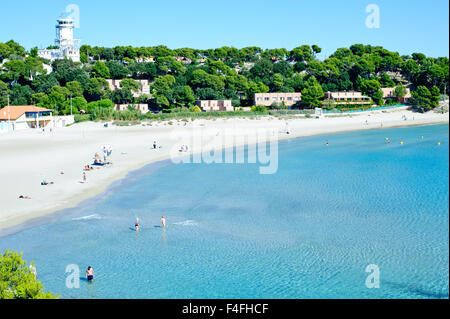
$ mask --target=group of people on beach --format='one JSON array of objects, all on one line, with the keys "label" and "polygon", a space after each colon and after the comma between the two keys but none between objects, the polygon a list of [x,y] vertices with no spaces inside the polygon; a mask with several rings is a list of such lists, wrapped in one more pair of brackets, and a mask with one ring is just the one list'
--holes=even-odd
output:
[{"label": "group of people on beach", "polygon": [[188,146],[186,145],[182,145],[179,151],[182,152],[188,152]]}]

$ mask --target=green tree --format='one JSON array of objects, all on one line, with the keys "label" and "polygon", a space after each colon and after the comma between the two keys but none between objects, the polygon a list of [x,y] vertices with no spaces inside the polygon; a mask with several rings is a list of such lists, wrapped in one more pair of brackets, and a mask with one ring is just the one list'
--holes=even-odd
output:
[{"label": "green tree", "polygon": [[68,94],[71,95],[73,97],[82,97],[84,92],[84,91],[81,85],[78,81],[71,81],[66,84],[66,88],[68,89],[70,93]]},{"label": "green tree", "polygon": [[312,60],[313,58],[313,52],[310,46],[308,45],[302,45],[302,46],[294,48],[290,53],[291,57],[294,61],[301,62],[308,62]]},{"label": "green tree", "polygon": [[4,254],[0,256],[0,299],[57,299],[58,296],[53,295],[49,292],[45,292],[44,287],[36,278],[28,266],[27,262],[22,259],[22,253],[19,254],[10,250],[6,250]]},{"label": "green tree", "polygon": [[120,63],[116,61],[109,61],[105,63],[109,70],[111,78],[114,79],[123,79],[127,77],[130,73],[129,69],[121,63]]},{"label": "green tree", "polygon": [[32,94],[32,103],[40,107],[44,107],[46,108],[50,107],[50,103],[49,98],[47,94],[42,92],[38,92],[40,93],[36,93]]},{"label": "green tree", "polygon": [[142,85],[138,82],[132,79],[125,79],[120,82],[120,86],[122,89],[126,89],[130,91],[137,92],[138,92]]},{"label": "green tree", "polygon": [[275,92],[279,92],[283,90],[282,89],[284,85],[284,79],[282,75],[278,73],[277,73],[273,75],[273,89]]},{"label": "green tree", "polygon": [[301,105],[304,107],[313,108],[318,107],[322,105],[321,99],[324,97],[324,93],[322,88],[321,86],[314,77],[312,77],[307,81],[306,86],[302,91],[302,96]]},{"label": "green tree", "polygon": [[427,111],[431,110],[435,108],[439,105],[439,98],[440,90],[435,86],[430,90],[424,86],[419,86],[416,91],[414,91],[410,94],[412,95],[411,104],[415,106],[418,109],[422,111]]},{"label": "green tree", "polygon": [[108,83],[105,79],[101,78],[93,78],[89,80],[88,87],[86,91],[87,95],[88,95],[90,100],[100,100],[104,98],[108,95],[110,91]]},{"label": "green tree", "polygon": [[394,92],[394,96],[400,99],[405,97],[407,93],[407,91],[406,87],[401,84],[400,84],[396,86]]},{"label": "green tree", "polygon": [[319,46],[315,45],[312,45],[312,49],[315,57],[317,54],[318,54],[322,52],[322,50]]},{"label": "green tree", "polygon": [[363,80],[361,83],[361,88],[362,92],[372,98],[374,102],[378,105],[383,105],[383,101],[382,96],[383,98],[383,93],[381,89],[381,85],[379,81],[375,79],[370,79],[372,80]]},{"label": "green tree", "polygon": [[19,84],[14,84],[10,92],[10,105],[28,105],[31,103],[33,91],[28,85],[24,86],[23,86]]},{"label": "green tree", "polygon": [[5,106],[6,104],[7,106],[8,96],[8,95],[10,92],[9,88],[7,84],[0,80],[0,108]]},{"label": "green tree", "polygon": [[195,99],[194,94],[192,90],[189,86],[185,86],[179,87],[175,89],[174,93],[174,97],[176,101],[177,106],[182,107],[190,107],[194,105]]},{"label": "green tree", "polygon": [[92,71],[92,75],[95,77],[98,77],[108,79],[111,77],[110,72],[108,67],[105,63],[101,62],[97,62],[94,66]]},{"label": "green tree", "polygon": [[122,89],[118,90],[111,91],[110,98],[114,103],[119,104],[123,104],[132,103],[134,99],[132,93],[129,89]]}]

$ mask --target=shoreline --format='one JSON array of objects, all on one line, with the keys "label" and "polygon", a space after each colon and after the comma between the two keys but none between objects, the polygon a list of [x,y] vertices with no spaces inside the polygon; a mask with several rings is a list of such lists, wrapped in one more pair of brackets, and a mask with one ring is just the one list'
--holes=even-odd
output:
[{"label": "shoreline", "polygon": [[[94,173],[103,173],[111,168],[103,168],[91,174],[95,175],[91,185],[89,176],[87,189],[75,184],[67,193],[55,192],[62,197],[55,199],[50,194],[43,200],[47,206],[41,208],[34,205],[27,207],[29,209],[17,210],[16,214],[6,214],[0,211],[0,238],[30,227],[42,220],[56,216],[65,210],[74,208],[89,200],[94,199],[109,190],[114,184],[126,179],[129,174],[138,171],[146,166],[171,159],[170,151],[176,143],[167,143],[167,135],[174,130],[173,126],[164,124],[153,128],[137,128],[133,127],[123,128],[113,127],[107,131],[102,130],[97,123],[78,124],[70,128],[64,128],[59,130],[75,131],[79,133],[80,128],[83,132],[83,136],[95,130],[101,133],[115,131],[122,131],[124,135],[135,132],[136,136],[141,137],[153,129],[153,137],[144,142],[150,148],[151,139],[155,139],[164,146],[162,152],[150,157],[129,161],[116,158],[116,154],[121,152],[121,146],[115,146],[113,157],[114,167],[117,159],[119,168],[113,167],[113,171],[100,176]],[[278,137],[279,141],[297,138],[341,133],[353,131],[368,130],[430,125],[448,124],[448,114],[434,114],[429,118],[425,117],[414,121],[389,120],[387,115],[395,114],[398,118],[401,113],[409,113],[405,110],[397,110],[387,113],[383,113],[374,111],[369,114],[356,114],[347,117],[316,119],[288,119],[290,135],[283,134]],[[232,126],[236,127],[236,120],[225,119],[221,120],[196,120],[190,123],[190,129],[197,127],[204,127],[222,130]],[[252,120],[247,119],[241,120],[239,124],[246,127],[249,123],[261,127],[267,128],[269,124],[275,124],[275,128],[282,129],[286,120],[267,118]],[[24,200],[20,201],[16,198],[9,200],[9,207],[15,208],[16,204],[24,203]],[[334,125],[325,126],[323,122],[329,122],[349,124],[354,125]],[[367,117],[372,122],[368,125],[360,125]],[[377,115],[383,123],[382,128],[379,121],[372,121]],[[187,154],[192,155],[200,152],[193,149]],[[71,172],[71,183],[77,182],[73,179],[75,173]],[[143,147],[142,142],[132,146],[139,148]],[[4,144],[0,136],[0,151]],[[128,146],[129,142],[125,139],[123,146]],[[26,200],[33,203],[35,197],[33,193],[32,200]],[[319,124],[304,126],[307,120],[309,124]],[[80,144],[79,139],[75,139],[75,143]],[[56,185],[44,187],[54,187],[59,184],[57,180]],[[30,134],[24,134],[25,138],[29,137]],[[14,137],[9,137],[9,140],[14,140]],[[137,153],[134,147],[132,153]],[[67,143],[67,138],[62,140]],[[234,144],[227,147],[240,145]],[[49,152],[51,158],[53,153]],[[80,161],[74,158],[75,162]],[[354,124],[359,122],[359,126]]]}]

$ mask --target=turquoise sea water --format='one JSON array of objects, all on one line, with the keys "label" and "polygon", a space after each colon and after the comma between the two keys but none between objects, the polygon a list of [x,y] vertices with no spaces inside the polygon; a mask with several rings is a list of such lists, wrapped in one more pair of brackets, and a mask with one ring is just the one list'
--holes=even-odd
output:
[{"label": "turquoise sea water", "polygon": [[[39,278],[47,289],[66,298],[431,298],[449,298],[449,125],[415,127],[355,132],[295,139],[279,143],[279,171],[273,175],[259,175],[259,166],[254,164],[191,164],[175,165],[168,162],[155,163],[131,174],[124,180],[114,184],[105,194],[0,239],[0,251],[8,249],[23,251],[25,259],[36,263]],[[79,264],[82,278],[87,265],[94,266],[96,281],[91,285],[82,279],[79,290],[65,288],[67,264]],[[365,271],[368,264],[376,264],[380,270],[380,288],[368,289],[365,284],[368,275]],[[132,231],[136,217],[140,218],[143,228],[140,234]],[[165,231],[159,227],[162,214],[167,217],[168,226]],[[385,137],[390,137],[391,144],[385,144]]]}]

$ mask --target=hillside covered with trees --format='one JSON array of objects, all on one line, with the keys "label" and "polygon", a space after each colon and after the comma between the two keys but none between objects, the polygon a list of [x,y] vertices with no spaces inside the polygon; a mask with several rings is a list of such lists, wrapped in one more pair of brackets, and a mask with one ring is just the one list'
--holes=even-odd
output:
[{"label": "hillside covered with trees", "polygon": [[[70,60],[57,60],[51,65],[53,71],[47,75],[44,65],[50,62],[38,57],[36,47],[27,52],[20,44],[12,41],[0,44],[0,107],[5,106],[9,100],[11,105],[32,104],[56,110],[58,114],[70,114],[72,101],[73,114],[83,110],[89,113],[112,108],[114,104],[148,103],[154,111],[172,112],[187,108],[193,110],[195,99],[231,99],[234,107],[253,106],[253,93],[278,92],[302,92],[302,99],[297,108],[310,108],[328,105],[323,96],[325,91],[360,91],[371,97],[374,103],[383,105],[381,87],[396,87],[396,94],[403,95],[407,86],[412,90],[412,103],[420,110],[429,110],[437,106],[440,94],[448,94],[449,62],[447,57],[432,58],[420,53],[401,55],[378,46],[356,44],[346,48],[340,48],[323,61],[316,58],[322,49],[316,45],[302,45],[292,50],[249,47],[239,49],[231,47],[203,50],[185,48],[173,50],[163,46],[134,48],[118,46],[113,48],[93,47],[85,45],[81,47],[81,63],[74,63]],[[151,95],[132,96],[140,86],[138,79],[149,79]],[[125,79],[118,90],[110,91],[106,79]]]}]

